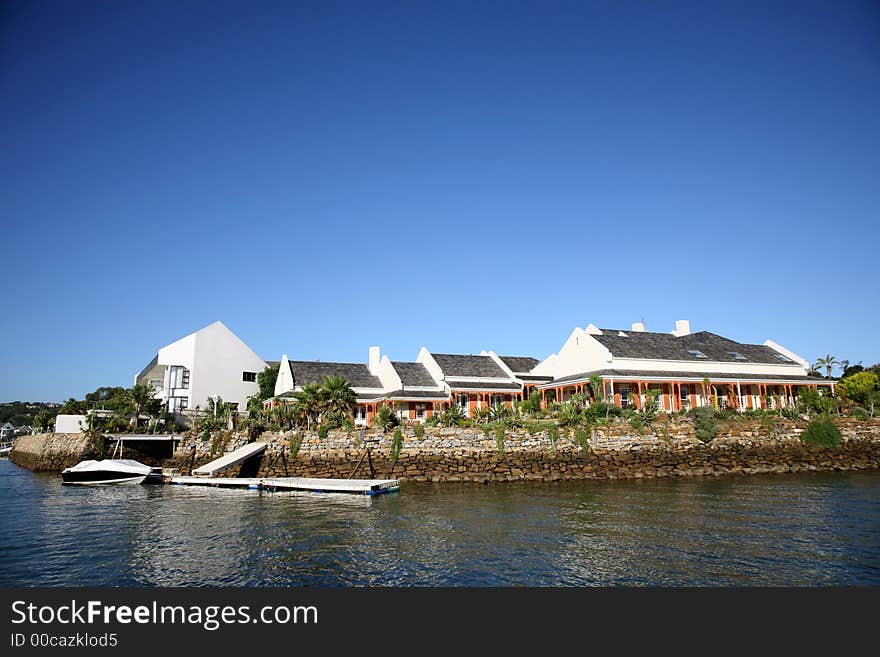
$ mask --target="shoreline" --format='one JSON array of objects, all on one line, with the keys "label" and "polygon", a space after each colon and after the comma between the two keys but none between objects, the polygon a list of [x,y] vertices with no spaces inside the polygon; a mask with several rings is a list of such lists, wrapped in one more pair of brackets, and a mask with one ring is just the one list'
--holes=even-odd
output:
[{"label": "shoreline", "polygon": [[[303,431],[262,435],[257,441],[268,443],[264,453],[218,475],[222,477],[293,477],[346,479],[350,476],[430,482],[550,481],[592,479],[627,479],[740,475],[816,471],[851,471],[880,469],[880,421],[839,420],[844,439],[834,448],[806,446],[799,439],[804,424],[797,421],[782,423],[768,436],[758,422],[739,421],[708,443],[697,440],[687,423],[665,427],[664,432],[637,434],[623,424],[597,428],[578,442],[569,434],[553,440],[545,433],[530,434],[523,430],[508,431],[502,441],[477,429],[433,428],[417,438],[410,427],[395,458],[391,435],[376,431],[334,431],[324,438]],[[57,472],[86,458],[100,458],[100,445],[85,434],[41,434],[20,438],[9,457],[14,464],[35,471]],[[206,440],[188,434],[173,455],[165,458],[126,448],[126,457],[188,474],[190,470],[248,442],[247,436],[222,431]]]}]

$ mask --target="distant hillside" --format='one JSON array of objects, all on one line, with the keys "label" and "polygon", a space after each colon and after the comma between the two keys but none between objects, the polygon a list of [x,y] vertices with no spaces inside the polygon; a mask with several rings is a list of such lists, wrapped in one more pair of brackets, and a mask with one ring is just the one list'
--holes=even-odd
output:
[{"label": "distant hillside", "polygon": [[41,411],[45,410],[52,414],[56,414],[61,405],[57,403],[12,401],[12,402],[0,403],[0,425],[10,422],[17,427],[24,425],[32,425],[35,415]]}]

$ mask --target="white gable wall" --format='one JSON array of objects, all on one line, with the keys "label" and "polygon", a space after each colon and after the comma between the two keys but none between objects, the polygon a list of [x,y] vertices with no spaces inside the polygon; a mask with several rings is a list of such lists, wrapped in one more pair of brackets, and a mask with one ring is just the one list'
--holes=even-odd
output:
[{"label": "white gable wall", "polygon": [[548,375],[557,378],[599,369],[605,369],[611,367],[611,352],[583,329],[576,327],[554,358],[552,356],[540,364],[533,370],[533,374]]},{"label": "white gable wall", "polygon": [[403,385],[399,375],[393,366],[387,355],[384,355],[380,361],[377,370],[373,375],[377,376],[382,384],[383,390],[389,392],[402,389]]},{"label": "white gable wall", "polygon": [[218,395],[226,402],[239,403],[239,410],[245,410],[248,397],[258,393],[258,383],[243,381],[243,371],[254,372],[260,374],[268,364],[256,354],[236,335],[220,322],[216,322],[194,333],[194,351],[190,377],[190,396],[189,407],[193,409],[197,405],[204,409],[209,398]]},{"label": "white gable wall", "polygon": [[292,374],[290,370],[288,355],[284,354],[280,362],[279,369],[275,384],[274,395],[279,395],[294,390],[294,383]]},{"label": "white gable wall", "polygon": [[417,357],[416,361],[424,365],[433,379],[439,383],[445,379],[442,370],[429,351],[424,347],[422,347]]}]

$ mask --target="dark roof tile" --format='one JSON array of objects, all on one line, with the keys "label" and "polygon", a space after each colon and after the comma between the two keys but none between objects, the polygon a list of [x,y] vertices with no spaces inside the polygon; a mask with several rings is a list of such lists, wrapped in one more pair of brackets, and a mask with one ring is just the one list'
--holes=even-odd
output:
[{"label": "dark roof tile", "polygon": [[428,371],[423,364],[416,362],[392,362],[392,365],[401,379],[403,386],[414,386],[437,387],[437,382],[433,379]]},{"label": "dark roof tile", "polygon": [[[615,358],[630,358],[724,362],[747,362],[769,364],[778,364],[786,362],[775,357],[778,352],[764,345],[744,344],[707,331],[703,331],[679,337],[667,333],[635,332],[618,329],[602,329],[603,335],[592,336],[610,351]],[[696,350],[702,352],[707,358],[697,358],[687,350]],[[745,360],[735,358],[728,352],[737,352],[744,356]],[[621,331],[626,337],[619,335]]]},{"label": "dark roof tile", "polygon": [[504,356],[498,357],[515,373],[528,373],[539,363],[538,359],[530,357]]},{"label": "dark roof tile", "polygon": [[321,383],[327,376],[338,376],[343,378],[354,388],[383,388],[380,380],[369,372],[367,365],[359,363],[345,363],[314,361],[294,361],[289,361],[295,386],[303,386],[312,383]]},{"label": "dark roof tile", "polygon": [[508,378],[508,376],[490,356],[443,354],[431,353],[434,359],[447,377],[452,376],[482,377],[493,378]]}]

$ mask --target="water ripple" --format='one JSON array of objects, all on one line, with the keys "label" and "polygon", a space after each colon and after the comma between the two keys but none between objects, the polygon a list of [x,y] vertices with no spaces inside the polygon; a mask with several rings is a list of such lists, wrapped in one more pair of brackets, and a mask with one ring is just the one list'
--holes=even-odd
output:
[{"label": "water ripple", "polygon": [[0,461],[0,496],[5,510],[0,519],[0,586],[145,585],[188,586],[421,586],[758,585],[880,585],[880,476],[876,473],[823,473],[707,479],[496,484],[406,484],[401,493],[378,498],[161,486],[113,488],[61,487],[57,476],[31,473]]}]

